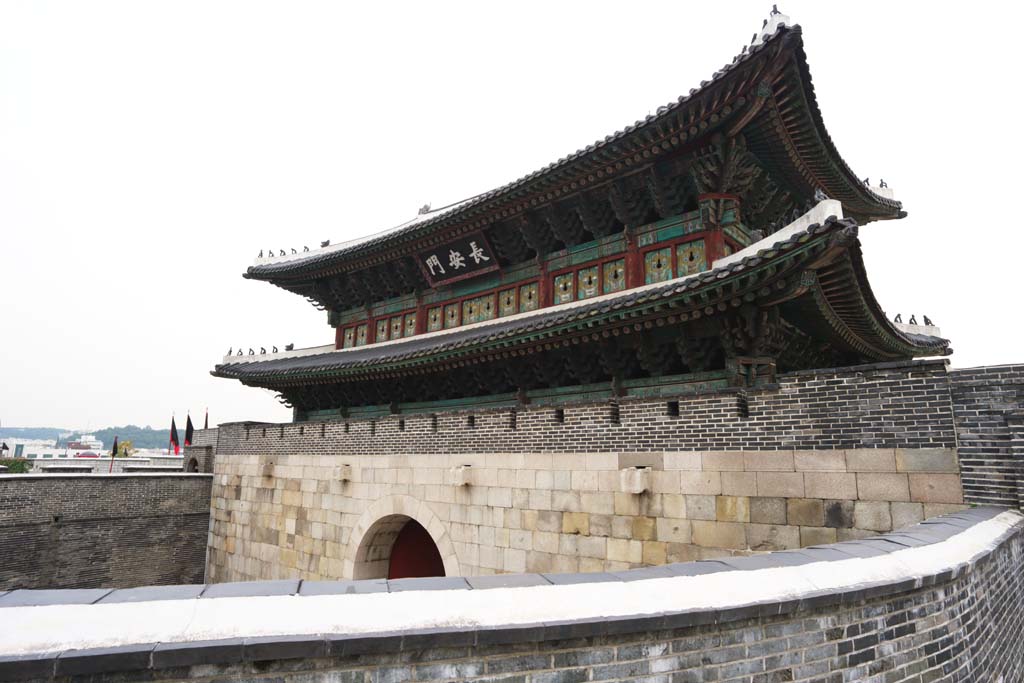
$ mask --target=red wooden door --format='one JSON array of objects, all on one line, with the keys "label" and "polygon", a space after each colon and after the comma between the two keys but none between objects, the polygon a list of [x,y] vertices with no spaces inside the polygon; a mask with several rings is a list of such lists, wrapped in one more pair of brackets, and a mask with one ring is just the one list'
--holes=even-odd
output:
[{"label": "red wooden door", "polygon": [[414,520],[409,520],[399,533],[392,548],[388,575],[389,579],[421,577],[445,576],[443,561],[437,548],[427,530]]}]

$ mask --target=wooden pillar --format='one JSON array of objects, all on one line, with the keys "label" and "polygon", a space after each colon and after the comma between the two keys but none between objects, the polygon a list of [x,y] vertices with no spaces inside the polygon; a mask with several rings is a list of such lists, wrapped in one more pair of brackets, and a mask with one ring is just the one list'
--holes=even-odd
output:
[{"label": "wooden pillar", "polygon": [[644,266],[636,236],[631,233],[628,226],[624,232],[626,243],[625,268],[626,289],[631,289],[645,284]]}]

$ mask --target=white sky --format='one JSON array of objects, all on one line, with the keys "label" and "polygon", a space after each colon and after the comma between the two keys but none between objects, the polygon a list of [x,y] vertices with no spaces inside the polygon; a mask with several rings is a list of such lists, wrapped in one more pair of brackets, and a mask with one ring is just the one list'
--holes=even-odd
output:
[{"label": "white sky", "polygon": [[[207,374],[229,346],[318,345],[333,341],[325,315],[294,294],[240,277],[260,249],[297,247],[353,238],[408,220],[425,201],[439,206],[516,179],[633,122],[699,84],[738,53],[770,11],[771,2],[548,2],[505,3],[3,2],[0,6],[0,421],[6,426],[100,427],[128,423],[165,426],[172,413],[211,411],[211,421],[291,419],[270,393]],[[1022,362],[1019,261],[1024,241],[1013,199],[1020,190],[1019,37],[1024,11],[1018,3],[902,3],[865,0],[843,4],[797,0],[779,7],[802,26],[818,101],[834,143],[857,174],[887,180],[911,215],[903,221],[871,224],[861,230],[869,276],[881,305],[891,313],[927,313],[953,342],[955,366]]]}]

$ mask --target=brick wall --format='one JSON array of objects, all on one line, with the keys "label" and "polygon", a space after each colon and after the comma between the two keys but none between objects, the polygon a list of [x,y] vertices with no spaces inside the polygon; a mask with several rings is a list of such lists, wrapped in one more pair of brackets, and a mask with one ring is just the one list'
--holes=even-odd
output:
[{"label": "brick wall", "polygon": [[969,502],[1017,507],[1024,505],[1020,487],[1024,472],[1020,453],[1014,454],[1015,414],[1024,408],[1024,365],[1008,365],[956,370],[951,373],[951,385],[955,417],[959,441],[959,448],[965,497]]},{"label": "brick wall", "polygon": [[738,450],[956,447],[946,361],[929,361],[790,373],[780,376],[777,386],[746,392],[731,391],[670,399],[622,399],[616,407],[611,403],[457,412],[275,425],[235,423],[218,427],[217,455],[306,453],[327,455],[397,453],[563,452],[691,450]]},{"label": "brick wall", "polygon": [[209,523],[210,475],[0,475],[0,588],[67,588],[110,587],[203,582],[205,552]]}]

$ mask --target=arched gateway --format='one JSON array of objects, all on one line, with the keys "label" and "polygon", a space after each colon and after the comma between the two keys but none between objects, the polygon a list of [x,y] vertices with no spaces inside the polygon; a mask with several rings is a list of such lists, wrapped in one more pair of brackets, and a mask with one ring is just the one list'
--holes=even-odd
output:
[{"label": "arched gateway", "polygon": [[452,544],[442,522],[428,506],[408,496],[387,496],[377,501],[365,511],[353,529],[347,549],[344,569],[347,576],[356,579],[381,578],[398,578],[460,575],[459,564]]}]

